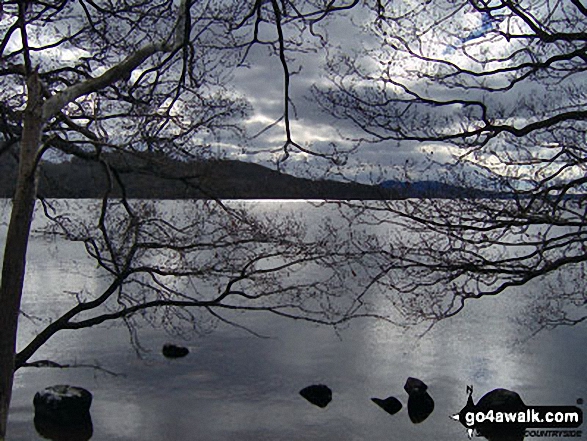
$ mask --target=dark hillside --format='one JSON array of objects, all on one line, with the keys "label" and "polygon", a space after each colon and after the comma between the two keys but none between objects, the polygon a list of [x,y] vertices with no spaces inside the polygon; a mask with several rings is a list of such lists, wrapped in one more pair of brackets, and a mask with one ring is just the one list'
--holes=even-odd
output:
[{"label": "dark hillside", "polygon": [[[123,184],[127,197],[131,198],[192,199],[206,198],[237,199],[378,199],[391,196],[394,191],[375,186],[326,180],[314,180],[299,178],[256,164],[230,160],[213,160],[186,162],[152,154],[143,154],[132,156],[113,153],[102,156]],[[103,165],[96,162],[75,158],[66,162],[43,162],[41,170],[39,191],[42,196],[54,198],[89,198],[102,197],[108,186],[107,174]],[[14,158],[7,154],[0,156],[0,197],[11,197],[13,193],[17,164]],[[111,194],[114,198],[122,195],[121,186],[116,183]]]}]

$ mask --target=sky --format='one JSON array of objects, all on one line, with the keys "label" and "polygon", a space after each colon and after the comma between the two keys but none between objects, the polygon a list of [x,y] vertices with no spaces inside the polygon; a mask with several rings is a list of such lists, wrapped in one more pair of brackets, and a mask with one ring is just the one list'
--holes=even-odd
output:
[{"label": "sky", "polygon": [[[239,69],[235,74],[236,90],[245,97],[253,106],[253,115],[245,124],[249,134],[254,135],[262,133],[247,144],[246,152],[235,148],[234,153],[238,159],[274,164],[283,157],[282,147],[285,140],[285,126],[282,122],[267,130],[269,126],[283,115],[284,105],[284,75],[281,63],[278,57],[269,55],[260,46],[251,51],[248,61],[251,67],[246,69]],[[324,74],[323,66],[327,59],[322,51],[314,54],[296,54],[296,58],[290,64],[290,70],[300,72],[290,77],[290,96],[294,105],[289,109],[292,114],[292,134],[294,141],[305,147],[319,151],[323,149],[330,151],[329,144],[333,142],[347,149],[352,146],[342,138],[338,131],[349,125],[342,121],[337,120],[321,110],[312,97],[311,86],[323,80]],[[317,158],[293,149],[291,155],[283,165],[284,170],[294,173],[310,173],[322,174],[329,164]],[[343,23],[332,23],[329,30],[334,34]]]},{"label": "sky", "polygon": [[[422,75],[432,66],[397,55],[393,45],[398,41],[393,33],[405,30],[390,28],[373,32],[373,17],[359,9],[336,17],[323,28],[334,47],[327,56],[344,54],[357,59],[367,70],[372,66],[375,78],[377,69],[389,69],[391,79],[396,74],[401,81],[424,95],[444,100],[455,99],[455,94],[464,99],[481,101],[488,106],[488,117],[496,124],[503,123],[521,127],[557,112],[584,108],[585,78],[580,69],[567,74],[565,64],[554,65],[547,75],[536,75],[502,91],[487,93],[482,87],[499,88],[509,84],[508,73],[502,73],[481,79],[469,78],[472,85],[475,81],[481,88],[451,88],[434,84]],[[489,16],[475,11],[469,6],[456,10],[450,21],[429,29],[422,38],[421,52],[471,70],[482,71],[499,69],[531,59],[544,60],[561,51],[572,50],[562,44],[534,45],[532,56],[526,55],[528,40],[500,37],[499,31],[516,34],[533,34],[532,30],[519,18],[506,18],[501,10]],[[377,143],[365,143],[349,156],[343,167],[333,167],[320,158],[303,153],[292,153],[283,169],[294,174],[320,176],[323,172],[332,177],[369,182],[380,182],[387,179],[412,180],[452,180],[450,172],[456,161],[455,154],[460,150],[446,141],[433,143],[384,141]],[[298,113],[292,127],[294,140],[311,150],[328,151],[332,143],[344,152],[357,145],[344,137],[360,138],[366,135],[348,120],[335,119],[321,109],[313,99],[311,85],[329,85],[323,69],[327,59],[324,52],[300,56],[291,62],[291,69],[301,68],[301,73],[291,78],[291,95]],[[576,134],[563,130],[556,134],[546,131],[514,140],[503,137],[493,140],[483,152],[469,157],[469,162],[463,165],[464,172],[478,183],[485,182],[479,175],[473,178],[472,169],[484,167],[500,175],[516,176],[529,182],[547,175],[562,166],[567,169],[559,175],[560,179],[581,176],[586,172],[580,167],[567,167],[566,159],[537,171],[534,166],[506,165],[510,151],[523,156],[527,152],[537,158],[550,158],[557,154],[562,141],[572,143]],[[279,59],[258,51],[251,54],[251,70],[237,72],[238,90],[250,99],[254,107],[254,115],[246,124],[251,133],[256,133],[281,116],[283,109],[283,79]],[[520,2],[540,20],[548,20],[552,30],[563,32],[583,31],[583,18],[572,4],[552,1]],[[280,147],[284,140],[283,126],[278,125],[254,139],[245,152],[235,150],[231,153],[240,159],[273,163],[281,157]],[[440,130],[452,131],[466,119],[467,109],[457,105],[439,112],[430,122]],[[414,23],[407,21],[401,24],[413,27],[406,32],[419,32],[437,17],[436,2],[425,9]],[[373,59],[361,58],[353,51],[361,51],[363,47],[372,50]],[[406,0],[400,4],[407,8],[418,0]],[[519,51],[520,58],[513,60],[506,58]],[[416,119],[422,115],[411,113],[409,117]],[[445,2],[453,6],[459,2]]]},{"label": "sky", "polygon": [[[330,151],[333,143],[342,151],[347,151],[356,146],[355,142],[346,140],[345,136],[357,138],[365,135],[349,121],[334,118],[320,107],[313,98],[311,85],[328,85],[324,69],[328,57],[340,53],[353,56],[354,50],[361,51],[362,47],[372,48],[379,43],[368,27],[373,18],[363,11],[357,9],[351,13],[340,14],[323,28],[336,47],[328,54],[321,52],[299,55],[290,64],[290,70],[301,69],[299,74],[291,77],[290,94],[294,104],[297,118],[292,121],[292,132],[294,140],[303,146],[316,151]],[[392,141],[364,145],[348,157],[343,167],[335,167],[324,159],[293,150],[287,161],[280,165],[284,171],[298,175],[320,177],[324,175],[338,179],[347,179],[365,182],[379,182],[389,179],[445,179],[442,165],[430,163],[431,156],[425,153],[434,150],[434,162],[452,162],[450,144],[425,144],[414,142],[399,143]],[[280,148],[285,141],[284,125],[279,124],[264,132],[263,130],[283,115],[283,73],[278,56],[268,57],[266,51],[259,47],[252,51],[248,60],[251,67],[237,71],[235,78],[238,92],[243,94],[253,105],[253,115],[245,124],[250,134],[262,133],[247,144],[246,149],[227,143],[219,149],[229,157],[267,164],[274,166],[284,156]],[[464,12],[457,21],[463,30],[462,37],[451,44],[441,44],[437,49],[438,53],[450,58],[455,56],[455,48],[464,43],[475,44],[482,40],[484,35],[500,24],[489,23],[481,14]]]},{"label": "sky", "polygon": [[[317,156],[291,149],[287,161],[281,163],[285,134],[283,121],[273,125],[283,115],[284,101],[283,71],[278,55],[269,55],[265,47],[257,45],[248,53],[247,66],[236,69],[230,86],[235,94],[246,99],[253,110],[242,122],[249,136],[248,140],[226,137],[212,143],[217,156],[255,162],[274,167],[278,164],[283,171],[300,176],[325,177],[372,182],[394,179],[406,180],[447,179],[446,166],[454,163],[455,148],[448,143],[386,142],[363,144],[346,157],[342,167],[334,167],[332,163]],[[364,133],[348,120],[336,119],[321,108],[313,97],[312,86],[329,87],[324,67],[327,62],[340,54],[359,59],[360,63],[375,72],[383,66],[398,77],[408,72],[403,78],[404,83],[417,87],[425,82],[420,74],[423,70],[422,64],[403,58],[395,58],[394,35],[382,37],[382,29],[374,33],[372,12],[358,7],[349,12],[339,13],[316,28],[329,42],[328,52],[314,45],[320,40],[304,31],[304,42],[311,50],[306,53],[288,53],[292,58],[289,63],[289,69],[296,72],[290,83],[292,137],[294,141],[309,150],[320,152],[332,152],[332,146],[343,152],[352,150],[358,144],[351,140],[363,137]],[[477,57],[481,59],[505,52],[505,39],[498,40],[492,32],[513,25],[499,17],[491,19],[474,11],[470,7],[461,9],[451,17],[452,33],[439,34],[433,27],[423,40],[423,49],[446,60],[472,66],[472,58]],[[529,87],[520,84],[507,93],[498,94],[494,107],[511,114],[514,108],[522,123],[532,117],[532,98],[560,100],[560,90],[549,91],[536,85]],[[456,108],[433,122],[448,129],[459,121],[463,109]],[[417,32],[434,18],[434,9],[431,5],[421,12],[422,20],[415,23],[413,32]],[[82,49],[78,52],[60,49],[59,55],[53,51],[50,55],[66,62],[84,54]],[[406,0],[400,3],[391,2],[394,8],[409,7],[413,4],[420,4],[421,0]],[[461,91],[465,96],[486,101],[487,97],[472,90]],[[357,53],[365,53],[364,48],[373,51],[374,59],[359,58]],[[269,26],[262,28],[262,33],[275,33],[275,28]],[[439,94],[440,89],[426,86],[426,92]],[[478,160],[491,165],[491,157],[480,156]],[[491,63],[478,63],[477,68],[492,68]],[[463,57],[461,50],[465,46],[471,58]],[[5,27],[9,25],[6,13],[3,18]],[[515,47],[516,42],[507,42],[510,48]],[[50,37],[39,33],[35,38]],[[444,99],[451,99],[445,92]],[[384,65],[387,60],[395,62]],[[446,4],[457,4],[447,0]]]}]

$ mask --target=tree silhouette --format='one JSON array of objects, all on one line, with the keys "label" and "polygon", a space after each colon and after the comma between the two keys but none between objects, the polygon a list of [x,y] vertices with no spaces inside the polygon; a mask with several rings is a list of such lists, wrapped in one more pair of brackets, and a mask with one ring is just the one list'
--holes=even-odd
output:
[{"label": "tree silhouette", "polygon": [[[585,292],[578,286],[585,277],[586,161],[585,86],[587,9],[580,1],[444,1],[438,2],[378,2],[372,13],[371,44],[355,53],[333,54],[329,60],[330,85],[314,88],[316,99],[326,111],[343,121],[351,121],[360,134],[347,135],[364,153],[374,146],[392,157],[398,145],[428,153],[428,162],[419,168],[442,170],[434,179],[469,188],[471,196],[445,200],[412,200],[383,204],[351,204],[359,211],[371,210],[374,221],[394,226],[393,237],[363,237],[356,245],[373,258],[373,289],[396,293],[398,307],[406,317],[435,320],[458,313],[469,299],[499,294],[520,285],[537,291],[529,322],[534,331],[562,324],[575,324],[587,319]],[[414,176],[419,167],[410,162],[404,169]],[[491,192],[493,196],[479,197],[479,190]]]},{"label": "tree silhouette", "polygon": [[[340,283],[342,271],[335,266],[336,253],[332,254],[320,236],[308,237],[296,220],[279,222],[254,216],[218,201],[187,207],[188,221],[157,210],[152,204],[127,200],[119,166],[108,161],[113,151],[131,158],[147,152],[181,160],[206,156],[206,145],[228,134],[233,137],[243,136],[243,123],[251,106],[228,85],[234,70],[247,64],[252,47],[264,47],[281,61],[283,84],[283,115],[277,120],[284,125],[283,158],[294,149],[317,154],[295,142],[290,125],[289,52],[315,49],[317,37],[300,45],[303,36],[312,34],[330,15],[355,7],[359,2],[270,1],[222,2],[213,1],[147,2],[140,0],[117,1],[3,1],[0,44],[0,76],[2,83],[0,111],[0,153],[18,157],[18,174],[6,239],[0,296],[0,439],[4,439],[14,371],[20,367],[36,363],[29,357],[57,331],[92,326],[115,318],[131,323],[134,315],[155,309],[166,323],[174,323],[173,318],[194,322],[193,307],[223,321],[222,309],[265,310],[281,315],[331,323],[345,320],[329,302],[340,294],[329,285]],[[16,354],[17,326],[22,295],[28,241],[37,195],[39,166],[48,159],[69,159],[73,157],[101,163],[104,177],[103,199],[94,207],[94,219],[71,215],[69,207],[43,200],[40,209],[50,221],[47,232],[80,242],[112,281],[101,293],[78,293],[78,304],[39,333],[26,347]],[[319,278],[308,282],[294,277],[304,266],[330,266]],[[199,292],[198,283],[213,281],[208,292]],[[121,198],[111,199],[114,187],[123,192]]]}]

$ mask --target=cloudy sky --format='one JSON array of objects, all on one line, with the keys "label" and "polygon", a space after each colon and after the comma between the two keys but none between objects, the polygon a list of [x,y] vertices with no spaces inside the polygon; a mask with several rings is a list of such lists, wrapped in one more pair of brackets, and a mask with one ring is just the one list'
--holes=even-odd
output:
[{"label": "cloudy sky", "polygon": [[[269,55],[260,47],[252,52],[249,60],[251,67],[236,72],[236,88],[253,104],[254,114],[246,123],[249,134],[261,134],[252,140],[244,151],[235,147],[232,151],[239,159],[273,164],[283,158],[283,146],[285,138],[283,122],[264,130],[283,115],[284,101],[283,71],[278,57]],[[292,126],[292,136],[294,141],[311,151],[332,153],[334,144],[340,153],[350,151],[357,143],[344,138],[363,136],[351,122],[334,118],[321,108],[313,98],[312,85],[328,85],[324,70],[328,55],[322,50],[316,53],[293,54],[294,58],[290,63],[290,70],[299,72],[291,77],[290,96],[294,105],[289,109],[293,113]],[[343,174],[348,179],[372,180],[370,174],[378,176],[384,173],[402,173],[407,160],[419,163],[422,158],[417,145],[411,144],[382,143],[366,146],[348,156],[348,160],[342,168],[333,167],[329,161],[292,149],[290,157],[281,165],[285,171],[296,174],[320,176],[327,172],[331,175]],[[328,40],[340,47],[339,51],[346,53],[360,49],[361,45],[373,37],[360,27],[362,21],[349,14],[342,14],[327,24]]]},{"label": "cloudy sky", "polygon": [[[343,53],[355,57],[355,51],[364,53],[363,48],[371,49],[382,43],[372,32],[373,15],[357,8],[351,12],[339,14],[320,29],[332,45],[328,54],[322,50],[306,54],[291,54],[290,70],[300,72],[291,78],[290,93],[296,111],[292,123],[293,140],[312,151],[332,152],[333,145],[342,152],[350,150],[358,144],[347,139],[365,137],[364,133],[349,121],[336,119],[320,108],[312,95],[312,85],[325,86],[329,84],[324,68],[329,58]],[[322,176],[325,172],[330,176],[369,182],[390,179],[437,179],[443,176],[442,167],[429,161],[450,162],[451,145],[388,141],[364,144],[349,156],[343,167],[333,167],[328,161],[293,149],[290,157],[282,166],[285,171],[300,175]],[[246,122],[248,133],[252,135],[260,133],[243,148],[237,145],[223,144],[220,148],[228,157],[274,165],[283,155],[282,147],[285,139],[283,123],[267,128],[283,115],[284,100],[282,68],[278,56],[269,56],[264,48],[257,47],[251,51],[248,61],[250,68],[238,70],[235,77],[235,88],[253,104],[253,115]],[[457,57],[458,46],[463,43],[483,45],[482,41],[485,34],[498,26],[498,22],[490,23],[480,14],[464,9],[454,17],[454,24],[460,28],[462,37],[439,44],[435,49],[438,54],[449,59]],[[312,43],[312,37],[305,32],[306,42]],[[399,68],[404,69],[409,66],[399,64]],[[433,157],[425,153],[434,151]]]},{"label": "cloudy sky", "polygon": [[[487,119],[496,124],[511,124],[522,127],[558,112],[581,108],[585,95],[583,73],[572,62],[559,64],[545,73],[531,76],[527,81],[509,83],[518,74],[505,72],[509,66],[548,58],[573,49],[573,44],[536,44],[528,51],[529,38],[507,38],[501,34],[531,35],[534,31],[519,17],[506,17],[503,9],[489,15],[477,12],[466,2],[423,2],[408,0],[401,3],[389,3],[395,8],[409,8],[415,4],[427,4],[414,21],[406,20],[395,28],[373,29],[373,14],[357,8],[351,12],[338,15],[321,29],[331,45],[330,50],[295,56],[290,65],[291,70],[301,69],[300,74],[291,78],[291,95],[297,114],[292,126],[294,140],[311,151],[330,152],[334,144],[340,151],[347,151],[358,144],[347,139],[366,137],[364,133],[347,120],[335,119],[319,107],[312,97],[312,85],[329,86],[324,66],[329,59],[345,53],[374,77],[370,85],[361,85],[375,93],[382,84],[376,73],[381,70],[424,96],[447,101],[457,98],[482,102],[487,106]],[[332,168],[321,159],[307,154],[293,151],[284,168],[291,173],[318,176],[326,170],[332,174],[367,182],[388,179],[447,179],[445,164],[454,164],[456,148],[448,142],[440,143],[382,141],[378,143],[363,143],[341,168]],[[250,134],[259,133],[283,114],[283,75],[278,57],[270,57],[260,48],[251,53],[249,70],[239,70],[236,76],[237,89],[254,105],[254,114],[246,123]],[[471,87],[456,87],[449,77],[443,85],[434,84],[424,73],[442,72],[442,64],[416,61],[395,49],[400,37],[393,32],[403,33],[403,37],[421,33],[420,46],[414,42],[411,46],[417,53],[445,61],[445,73],[451,70],[450,64],[475,71],[505,70],[489,77],[468,76]],[[574,5],[564,2],[544,1],[539,3],[521,2],[534,20],[546,22],[553,32],[582,32],[584,20]],[[456,104],[436,111],[431,119],[410,109],[409,117],[414,121],[420,118],[441,131],[454,132],[460,124],[469,129],[480,126],[481,107]],[[245,160],[273,163],[281,157],[279,149],[285,138],[282,125],[277,125],[254,139],[244,152],[238,148],[228,149],[230,154]],[[491,141],[490,147],[471,158],[467,165],[476,164],[502,174],[517,173],[531,175],[536,171],[518,164],[508,169],[502,162],[507,162],[512,140],[504,136]],[[518,152],[524,149],[544,159],[556,154],[560,139],[548,131],[514,140]],[[383,92],[381,100],[391,97],[394,87],[390,86]],[[432,24],[442,15],[451,18],[438,24]],[[366,49],[371,50],[371,57],[360,56]],[[313,37],[306,33],[307,43]]]},{"label": "cloudy sky", "polygon": [[[402,56],[394,45],[398,42],[396,31],[407,36],[422,33],[421,44],[417,50],[453,63],[472,68],[478,58],[476,69],[488,68],[492,65],[483,61],[516,50],[516,42],[497,36],[498,29],[517,32],[514,21],[477,13],[465,2],[423,2],[419,0],[406,0],[400,3],[388,2],[397,14],[402,7],[408,10],[414,5],[424,5],[414,21],[405,21],[400,28],[374,29],[374,11],[359,5],[351,11],[337,12],[314,29],[328,44],[326,49],[319,46],[320,39],[304,28],[299,35],[306,53],[288,51],[290,72],[295,72],[290,83],[292,139],[307,150],[327,154],[336,150],[343,153],[353,150],[342,167],[335,167],[323,158],[291,148],[287,161],[280,163],[283,170],[298,175],[320,177],[324,175],[368,182],[390,179],[437,179],[443,176],[443,164],[453,162],[454,147],[447,143],[431,143],[387,141],[357,145],[356,140],[366,135],[347,119],[337,119],[320,108],[313,95],[313,86],[330,87],[325,68],[326,63],[341,55],[349,57],[374,77],[370,84],[360,85],[375,94],[382,82],[377,72],[385,70],[391,79],[398,78],[404,84],[444,100],[452,98],[446,91],[453,93],[457,90],[461,97],[492,103],[493,118],[499,117],[498,112],[511,116],[515,110],[521,122],[532,113],[532,99],[553,98],[553,102],[560,99],[560,89],[549,91],[535,84],[531,87],[517,86],[506,93],[487,95],[480,89],[430,87],[430,81],[421,74],[428,68],[411,57]],[[246,99],[252,107],[251,115],[242,122],[249,136],[248,142],[226,137],[213,144],[218,155],[275,166],[283,157],[283,146],[286,138],[283,121],[273,124],[283,116],[284,102],[284,76],[279,56],[269,53],[267,46],[255,45],[248,54],[247,66],[236,69],[231,86],[235,93]],[[465,117],[466,110],[455,106],[435,116],[429,123],[450,130]],[[60,46],[60,63],[84,56],[83,49],[69,50]],[[266,24],[260,30],[261,38],[275,39],[276,25]],[[439,17],[441,4],[454,9],[441,12],[450,16],[450,21],[427,27]],[[76,22],[59,22],[51,32],[65,32],[66,27],[75,29]],[[5,30],[15,22],[16,16],[5,13],[1,25]],[[44,27],[33,39],[53,38]],[[296,30],[290,23],[284,23],[284,32],[290,37]],[[395,91],[391,85],[382,95],[382,100]],[[409,118],[416,120],[422,115],[412,112]],[[169,17],[164,26],[170,27],[173,22]]]}]

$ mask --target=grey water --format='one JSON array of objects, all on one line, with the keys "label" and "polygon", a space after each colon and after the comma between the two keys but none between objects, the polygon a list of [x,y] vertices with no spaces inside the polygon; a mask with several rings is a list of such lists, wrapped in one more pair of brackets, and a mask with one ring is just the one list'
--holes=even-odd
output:
[{"label": "grey water", "polygon": [[[527,287],[492,298],[471,302],[461,314],[442,322],[422,336],[420,330],[403,330],[375,320],[357,320],[341,331],[255,312],[233,317],[265,338],[258,337],[237,327],[221,324],[210,333],[186,341],[168,336],[162,329],[140,328],[140,340],[146,351],[139,358],[123,325],[103,325],[79,331],[65,331],[51,339],[34,358],[46,358],[63,363],[98,364],[116,375],[89,368],[55,369],[24,368],[16,373],[7,439],[20,441],[44,439],[35,431],[32,401],[35,392],[49,385],[69,384],[86,388],[95,395],[91,410],[94,440],[130,441],[191,440],[467,440],[466,429],[449,417],[465,406],[467,386],[473,385],[476,400],[495,387],[516,390],[528,405],[575,405],[578,399],[587,398],[586,325],[554,329],[521,343],[525,330],[513,319],[524,312],[530,294]],[[23,309],[33,316],[54,317],[72,300],[69,292],[82,286],[91,291],[99,281],[92,276],[97,270],[78,245],[62,242],[49,242],[35,235],[31,244]],[[408,417],[403,386],[409,376],[425,381],[435,402],[434,412],[423,423],[413,424]],[[333,400],[324,410],[312,405],[298,394],[303,387],[318,383],[327,384],[333,391]],[[169,340],[188,346],[191,353],[185,358],[170,360],[161,356],[160,347]],[[392,417],[370,401],[372,397],[385,398],[394,395],[403,403],[403,409]],[[38,324],[22,317],[20,346],[38,330]],[[287,204],[298,204],[303,211],[305,202],[275,203],[276,214]],[[272,210],[271,202],[265,203],[263,210]],[[334,212],[326,210],[319,215],[332,216]]]}]

